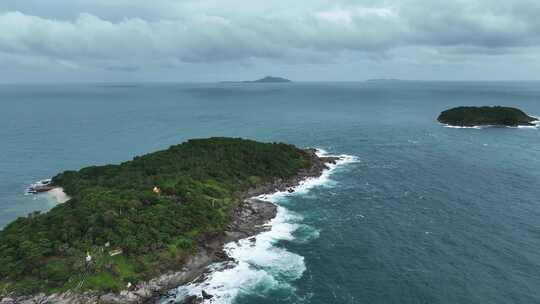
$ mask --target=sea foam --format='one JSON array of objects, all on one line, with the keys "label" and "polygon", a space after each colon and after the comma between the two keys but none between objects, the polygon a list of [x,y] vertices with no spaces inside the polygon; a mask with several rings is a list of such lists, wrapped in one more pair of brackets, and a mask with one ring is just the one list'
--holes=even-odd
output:
[{"label": "sea foam", "polygon": [[48,191],[41,193],[37,193],[30,190],[35,187],[48,185],[51,181],[51,179],[44,179],[31,184],[25,191],[25,195],[46,195],[47,200],[54,204],[61,204],[66,202],[72,198],[67,195],[62,187],[56,187]]},{"label": "sea foam", "polygon": [[349,155],[330,155],[325,151],[320,149],[316,151],[318,156],[335,156],[341,158],[334,164],[329,164],[329,169],[325,170],[320,177],[307,179],[294,188],[295,192],[281,191],[259,196],[258,198],[276,203],[278,205],[276,217],[266,224],[270,229],[251,238],[225,244],[224,250],[235,261],[218,263],[210,266],[210,271],[205,278],[196,280],[189,284],[178,287],[174,292],[174,298],[163,299],[162,303],[167,303],[173,300],[179,303],[188,296],[195,295],[200,296],[203,290],[214,297],[203,303],[230,304],[238,297],[256,290],[258,294],[265,294],[273,290],[286,290],[293,296],[295,289],[289,282],[299,279],[306,269],[303,256],[288,251],[284,248],[276,245],[280,241],[295,241],[294,233],[299,229],[307,230],[312,232],[312,237],[303,236],[300,242],[304,242],[318,236],[317,230],[301,223],[302,217],[278,204],[287,196],[306,195],[312,188],[323,186],[331,187],[336,183],[330,179],[330,175],[340,166],[359,161],[356,157]]},{"label": "sea foam", "polygon": [[443,126],[447,128],[460,129],[482,129],[487,127],[491,127],[489,125],[483,126],[455,126],[446,124],[442,124]]},{"label": "sea foam", "polygon": [[[473,126],[455,126],[446,124],[442,124],[443,126],[447,128],[464,129],[481,129],[493,127],[497,127],[493,125]],[[530,122],[534,125],[530,126],[518,126],[514,127],[510,126],[506,126],[507,128],[524,129],[538,129],[540,126],[540,117],[532,116],[530,116],[537,119],[537,120]]]},{"label": "sea foam", "polygon": [[316,156],[323,157],[339,157],[335,164],[328,164],[328,169],[323,171],[319,177],[309,178],[300,182],[301,183],[294,188],[294,192],[284,191],[280,191],[269,194],[264,194],[258,197],[260,199],[270,201],[276,203],[285,197],[307,194],[312,188],[321,186],[332,187],[336,183],[330,179],[331,174],[338,168],[344,165],[357,162],[360,160],[355,156],[345,154],[335,155],[331,155],[325,150],[321,149],[317,149]]},{"label": "sea foam", "polygon": [[530,122],[535,125],[532,126],[517,126],[517,128],[522,129],[538,129],[540,126],[540,118],[535,116],[531,116],[533,117],[537,119],[537,120]]},{"label": "sea foam", "polygon": [[211,266],[209,274],[202,282],[198,280],[190,284],[178,287],[176,291],[175,301],[181,302],[186,297],[192,295],[201,295],[202,289],[213,296],[212,300],[204,303],[232,303],[235,298],[254,289],[265,291],[273,289],[295,289],[286,282],[300,278],[305,270],[304,257],[273,245],[278,241],[294,239],[293,232],[299,227],[293,222],[299,218],[291,212],[278,205],[277,216],[266,225],[272,226],[269,230],[254,237],[254,241],[250,238],[226,244],[224,248],[225,252],[236,261],[232,262],[217,263]]}]

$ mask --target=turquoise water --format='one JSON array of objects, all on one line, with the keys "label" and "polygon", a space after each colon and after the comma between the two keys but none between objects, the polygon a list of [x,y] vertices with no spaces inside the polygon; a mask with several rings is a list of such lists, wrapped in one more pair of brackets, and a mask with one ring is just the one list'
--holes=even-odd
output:
[{"label": "turquoise water", "polygon": [[[457,83],[405,82],[398,83],[203,84],[53,85],[0,85],[0,228],[17,217],[35,210],[48,210],[56,203],[47,196],[24,196],[24,189],[34,181],[49,177],[62,170],[79,168],[88,165],[118,162],[196,137],[235,136],[267,141],[284,141],[304,147],[318,147],[331,153],[355,156],[357,161],[338,166],[327,178],[292,196],[273,198],[283,207],[271,233],[258,237],[256,245],[231,245],[230,250],[241,259],[233,274],[217,270],[203,287],[221,296],[216,303],[540,303],[540,130],[507,128],[463,129],[445,128],[434,121],[439,112],[451,106],[500,104],[519,107],[531,115],[540,115],[540,83]],[[182,291],[196,290],[196,285]]]}]

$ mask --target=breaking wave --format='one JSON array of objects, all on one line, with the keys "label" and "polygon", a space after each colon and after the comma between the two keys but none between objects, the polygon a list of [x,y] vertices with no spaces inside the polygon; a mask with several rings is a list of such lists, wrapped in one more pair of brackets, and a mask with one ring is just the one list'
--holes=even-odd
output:
[{"label": "breaking wave", "polygon": [[[443,126],[447,128],[464,129],[483,129],[485,128],[498,127],[493,125],[471,126],[455,126],[447,124],[442,124]],[[507,128],[524,129],[538,129],[540,126],[540,118],[535,116],[531,116],[534,118],[537,118],[537,120],[530,122],[534,125],[527,126],[523,125],[524,126],[514,126],[516,127],[510,126],[506,126]]]},{"label": "breaking wave", "polygon": [[282,191],[259,196],[258,198],[276,203],[278,205],[276,217],[268,223],[269,230],[252,237],[229,243],[224,246],[225,252],[235,261],[217,263],[211,266],[209,271],[203,279],[198,279],[189,284],[178,287],[170,297],[163,299],[161,303],[181,302],[188,296],[201,295],[203,290],[212,295],[212,299],[204,300],[204,303],[226,304],[233,303],[236,298],[255,293],[263,295],[275,292],[285,293],[289,299],[296,298],[295,289],[290,283],[301,277],[306,269],[303,257],[287,250],[277,243],[284,241],[307,242],[318,237],[319,231],[312,227],[301,223],[303,217],[278,204],[288,196],[306,195],[312,188],[321,186],[330,187],[336,184],[329,176],[340,166],[358,161],[355,156],[347,155],[329,155],[325,150],[317,150],[317,156],[336,156],[341,158],[334,164],[330,164],[320,177],[307,179],[294,188],[295,192]]}]

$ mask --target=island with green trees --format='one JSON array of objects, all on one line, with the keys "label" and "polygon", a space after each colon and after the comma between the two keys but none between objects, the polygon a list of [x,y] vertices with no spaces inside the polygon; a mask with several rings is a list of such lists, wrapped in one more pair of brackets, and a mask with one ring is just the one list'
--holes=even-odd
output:
[{"label": "island with green trees", "polygon": [[53,177],[50,186],[61,187],[72,199],[45,213],[34,213],[13,221],[0,232],[0,303],[16,303],[28,299],[42,303],[139,303],[161,292],[194,279],[211,263],[227,258],[221,249],[224,243],[247,237],[260,232],[264,223],[275,216],[276,206],[251,197],[279,190],[289,190],[305,178],[319,176],[333,158],[318,157],[313,150],[306,150],[282,143],[262,143],[249,140],[229,138],[192,139],[164,150],[136,157],[132,160],[115,165],[91,166],[75,171],[66,171]]},{"label": "island with green trees", "polygon": [[482,126],[486,126],[490,125],[495,126],[535,126],[534,122],[538,120],[538,118],[532,117],[517,108],[497,106],[487,106],[477,107],[469,106],[467,107],[457,107],[444,111],[439,115],[438,120],[441,123],[453,126],[467,127]]}]

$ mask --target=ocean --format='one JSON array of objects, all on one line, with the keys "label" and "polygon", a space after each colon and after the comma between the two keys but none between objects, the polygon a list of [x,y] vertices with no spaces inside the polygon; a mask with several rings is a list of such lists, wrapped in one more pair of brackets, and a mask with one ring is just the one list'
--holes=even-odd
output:
[{"label": "ocean", "polygon": [[255,242],[243,241],[227,245],[227,251],[238,261],[234,266],[216,264],[206,280],[177,288],[159,302],[174,301],[203,289],[214,296],[210,303],[260,304],[271,303],[540,303],[540,130],[536,128],[494,128],[464,129],[448,128],[437,123],[436,118],[441,111],[458,105],[500,105],[515,106],[534,116],[540,116],[540,82],[390,82],[300,83],[286,84],[188,84],[160,83],[35,85],[0,85],[0,228],[18,217],[37,210],[45,211],[55,206],[56,201],[48,195],[25,195],[25,189],[35,181],[50,177],[61,171],[90,165],[116,163],[190,139],[214,136],[234,136],[269,142],[283,142],[320,149],[320,153],[346,156],[345,160],[325,173],[324,177],[304,183],[294,194],[280,193],[266,197],[279,205],[278,217],[269,224],[269,231],[257,236]]}]

